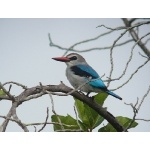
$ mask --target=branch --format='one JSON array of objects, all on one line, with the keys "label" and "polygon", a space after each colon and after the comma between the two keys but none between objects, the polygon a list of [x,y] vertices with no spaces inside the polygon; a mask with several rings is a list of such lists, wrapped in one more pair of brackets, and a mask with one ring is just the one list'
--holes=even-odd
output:
[{"label": "branch", "polygon": [[[111,79],[112,74],[114,67],[113,58],[112,53],[113,55],[113,49],[116,44],[121,38],[121,37],[127,33],[127,32],[132,30],[133,28],[138,27],[144,24],[150,24],[150,21],[146,21],[148,22],[144,22],[138,23],[132,26],[126,26],[128,27],[125,31],[121,33],[119,37],[114,41],[112,46],[110,50],[110,60],[111,68],[109,76],[109,79]],[[140,42],[141,44],[141,40],[139,38],[135,41],[138,43],[138,46]],[[110,82],[110,80],[107,84],[107,88],[109,86]]]},{"label": "branch", "polygon": [[83,130],[79,122],[77,114],[75,104],[74,106],[74,110],[77,122],[78,125],[80,129],[80,131],[84,131]]},{"label": "branch", "polygon": [[150,85],[147,91],[143,97],[140,104],[139,105],[137,109],[139,111],[140,108],[145,99],[149,93],[150,91]]},{"label": "branch", "polygon": [[[144,38],[149,35],[150,35],[150,32],[148,33],[140,38],[141,39],[137,40],[137,43],[136,41],[131,50],[131,53],[129,59],[126,64],[125,68],[123,72],[119,77],[114,79],[110,79],[109,77],[106,77],[110,80],[105,80],[105,82],[108,81],[106,82],[110,81],[108,82],[118,80],[122,78],[125,74],[129,65],[130,61],[131,62],[133,54],[133,51],[135,47],[138,43],[139,42]],[[142,54],[140,54],[141,55],[142,57]],[[148,59],[147,56],[146,58]],[[145,56],[143,56],[143,57],[144,57]]]},{"label": "branch", "polygon": [[[52,95],[49,91],[46,90],[46,93],[50,95],[49,96],[51,100],[52,107],[52,111],[56,116],[58,120],[58,121],[61,125],[61,129],[64,130],[64,128],[62,124],[61,120],[56,112],[54,108],[54,103]],[[43,86],[42,87],[43,89]]]},{"label": "branch", "polygon": [[9,118],[5,116],[1,116],[0,114],[0,117],[5,119],[8,120],[15,122],[26,132],[30,132],[29,131],[24,123],[23,123],[19,120],[17,118],[17,120],[13,118]]},{"label": "branch", "polygon": [[[126,127],[125,131],[129,129],[135,120],[144,120],[144,121],[149,121],[149,120],[145,120],[145,119],[136,119],[136,116],[137,116],[138,112],[143,102],[144,102],[144,101],[147,96],[149,94],[150,91],[150,85],[147,91],[144,95],[143,98],[141,100],[140,104],[138,105],[138,101],[140,100],[137,98],[137,101],[136,104],[133,106],[133,104],[131,103],[130,104],[127,104],[125,103],[126,105],[130,105],[132,107],[133,110],[133,113],[134,113],[133,118],[127,127]],[[137,105],[138,105],[138,106]]]},{"label": "branch", "polygon": [[10,83],[17,85],[17,86],[21,86],[23,89],[27,89],[27,86],[24,85],[13,81],[8,81],[10,82],[5,82],[3,85],[3,86],[7,84],[12,84]]},{"label": "branch", "polygon": [[6,128],[8,124],[9,120],[8,118],[11,118],[13,109],[15,109],[17,107],[18,103],[17,102],[13,102],[15,103],[12,103],[12,105],[7,115],[6,114],[6,118],[0,127],[0,132],[5,132]]},{"label": "branch", "polygon": [[47,121],[49,117],[49,108],[47,106],[47,112],[46,119],[42,127],[38,132],[40,132],[44,129],[47,124]]},{"label": "branch", "polygon": [[[46,124],[50,124],[49,125],[51,124],[56,125],[60,125],[61,126],[62,125],[68,127],[75,127],[77,125],[68,125],[63,123],[53,122],[46,122]],[[31,126],[40,125],[44,125],[45,123],[45,122],[40,123],[38,122],[39,123],[34,123],[24,124],[27,126]]]},{"label": "branch", "polygon": [[1,83],[0,81],[0,89],[2,89],[14,103],[15,99],[15,97],[10,94],[9,91],[7,91]]},{"label": "branch", "polygon": [[114,89],[111,90],[113,91],[123,87],[125,85],[129,82],[138,71],[150,61],[150,59],[147,59],[144,63],[137,68],[131,75],[128,80],[118,87]]},{"label": "branch", "polygon": [[[63,47],[53,43],[51,38],[50,33],[48,35],[50,44],[49,44],[50,46],[55,47],[62,50],[65,50],[65,54],[64,52],[63,56],[67,54],[69,52],[78,52],[82,53],[83,52],[87,52],[95,50],[106,50],[111,48],[113,46],[98,47],[91,48],[87,49],[81,50],[74,49],[74,47],[79,45],[82,44],[89,42],[91,42],[95,40],[99,39],[99,38],[111,33],[112,32],[114,31],[110,31],[105,33],[104,33],[94,38],[89,39],[85,40],[82,41],[74,44],[68,48]],[[117,44],[113,47],[123,46],[122,45],[129,43],[133,41],[133,39],[128,40]]]},{"label": "branch", "polygon": [[[139,47],[141,48],[148,57],[150,57],[150,52],[147,47],[146,47],[142,41],[138,42]],[[137,40],[139,40],[138,34],[135,32],[133,28],[132,27],[129,31],[129,32],[131,35],[134,41],[137,42]],[[131,26],[130,21],[129,23],[128,19],[124,18],[122,19],[124,23],[126,26],[126,27],[130,28]],[[150,24],[150,21],[144,21],[146,22],[138,23],[139,24],[143,25]]]},{"label": "branch", "polygon": [[147,119],[137,118],[134,120],[139,120],[149,122],[150,120],[150,119]]},{"label": "branch", "polygon": [[[97,113],[107,120],[116,130],[122,132],[120,131],[124,131],[123,125],[122,127],[115,118],[114,116],[113,116],[101,106],[96,103],[96,102],[91,99],[93,98],[91,98],[79,93],[80,92],[74,91],[76,92],[71,93],[72,96],[80,100],[85,103],[90,107],[94,109]],[[52,85],[42,86],[42,89],[41,86],[37,86],[35,87],[29,88],[21,93],[20,95],[15,98],[18,100],[18,105],[19,105],[23,102],[27,100],[24,100],[32,95],[33,96],[37,94],[42,92],[43,90],[48,91],[52,94],[52,92],[56,92],[67,93],[71,92],[74,89],[72,89],[61,83],[62,84],[56,85]],[[43,92],[43,95],[47,93]]]},{"label": "branch", "polygon": [[104,25],[100,25],[95,28],[102,27],[103,27],[107,29],[115,31],[116,30],[128,29],[126,28],[128,27],[122,26],[114,28],[108,27]]}]

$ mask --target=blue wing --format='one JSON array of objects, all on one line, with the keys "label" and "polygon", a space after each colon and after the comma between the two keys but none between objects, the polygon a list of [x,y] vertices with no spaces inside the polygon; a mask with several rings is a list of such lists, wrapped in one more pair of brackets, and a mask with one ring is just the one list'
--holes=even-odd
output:
[{"label": "blue wing", "polygon": [[74,74],[78,75],[82,77],[92,77],[93,81],[90,81],[89,84],[94,87],[97,88],[104,89],[102,90],[107,90],[107,88],[103,82],[100,78],[97,72],[91,67],[87,65],[85,65],[79,64],[81,65],[72,66],[71,69],[74,73]]}]

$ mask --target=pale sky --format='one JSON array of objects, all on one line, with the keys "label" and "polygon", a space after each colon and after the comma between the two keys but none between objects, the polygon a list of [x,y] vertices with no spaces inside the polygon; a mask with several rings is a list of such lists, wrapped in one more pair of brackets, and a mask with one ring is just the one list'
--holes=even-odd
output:
[{"label": "pale sky", "polygon": [[[66,65],[51,59],[53,57],[62,56],[65,51],[49,46],[48,32],[49,34],[50,32],[53,42],[63,47],[69,47],[77,42],[97,36],[104,32],[109,31],[103,28],[95,28],[99,25],[103,24],[109,27],[115,27],[124,25],[120,19],[0,19],[0,58],[1,62],[0,81],[3,83],[9,81],[15,81],[30,87],[37,86],[41,81],[43,85],[54,84],[59,84],[62,80],[66,85],[71,86],[67,80],[65,74]],[[133,111],[131,107],[124,104],[124,102],[136,104],[137,96],[140,101],[150,85],[150,63],[148,63],[137,73],[129,83],[122,88],[115,91],[115,93],[122,97],[124,101],[120,101],[110,96],[107,99],[104,106],[115,116],[123,116],[131,118],[133,117]],[[22,122],[26,123],[43,122],[45,121],[46,113],[46,108],[50,107],[50,116],[52,115],[51,108],[51,102],[49,97],[46,95],[39,98],[24,103],[17,108],[17,113]],[[109,75],[110,69],[110,63],[109,50],[103,50],[101,51],[96,51],[85,53],[80,53],[94,69],[101,75],[105,74],[104,80]],[[113,78],[120,76],[127,62],[131,49],[134,44],[131,43],[126,46],[119,47],[114,49],[113,57],[114,59],[114,67]],[[71,96],[63,97],[53,96],[56,114],[65,115],[69,114],[75,118],[75,114],[73,109],[74,101]],[[123,79],[111,83],[109,89],[115,88],[125,82],[137,67],[144,63],[145,58],[141,57],[138,52],[144,53],[137,46],[134,50],[133,59],[126,75]],[[116,38],[120,35],[120,31],[93,42],[77,46],[76,49],[84,49],[94,47],[111,46]],[[149,110],[150,102],[150,94],[149,94],[142,105],[137,117],[137,118],[150,119],[150,108]],[[150,131],[150,122],[137,121],[140,125],[128,131]],[[10,109],[11,103],[3,100],[4,101],[0,101],[0,115],[6,115]],[[22,131],[22,129],[15,123],[10,122],[6,131]],[[22,89],[15,86],[13,86],[11,90],[11,95],[19,95]],[[149,26],[143,26],[140,31],[140,35],[150,32]],[[48,124],[43,131],[53,131],[53,126]],[[129,34],[126,34],[125,37],[118,42],[119,43],[127,38],[130,38]],[[34,131],[34,127],[29,127],[30,131]],[[0,118],[0,124],[4,120]],[[150,47],[150,44],[146,45]],[[97,129],[93,130],[97,132]]]}]

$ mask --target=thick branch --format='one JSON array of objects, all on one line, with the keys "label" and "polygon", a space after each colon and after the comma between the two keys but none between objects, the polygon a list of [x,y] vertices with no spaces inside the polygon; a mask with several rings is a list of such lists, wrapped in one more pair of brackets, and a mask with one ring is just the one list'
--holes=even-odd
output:
[{"label": "thick branch", "polygon": [[[139,41],[138,44],[139,46],[144,52],[149,58],[150,56],[150,52],[147,47],[146,47],[142,41]],[[138,35],[134,30],[132,27],[129,31],[129,32],[131,35],[134,41],[137,42],[139,39]],[[124,18],[122,19],[124,23],[126,26],[127,27],[131,27],[131,25],[130,21],[127,20],[129,19]],[[146,21],[148,22],[145,22],[145,24],[150,24],[150,21]]]},{"label": "thick branch", "polygon": [[[80,92],[74,91],[76,92],[71,93],[72,96],[80,100],[85,103],[92,108],[97,112],[98,112],[98,114],[105,118],[116,130],[120,132],[123,131],[124,131],[124,129],[118,122],[112,114],[105,110],[105,109],[90,98],[84,95],[79,93]],[[19,101],[19,105],[20,104],[25,101],[27,100],[25,99],[32,95],[34,99],[34,95],[35,95],[42,92],[43,90],[43,89],[47,91],[53,92],[57,92],[68,93],[73,90],[69,87],[68,87],[62,83],[58,85],[51,85],[43,86],[41,89],[41,86],[37,86],[32,88],[30,88],[26,90],[18,96],[16,97]],[[42,93],[41,96],[48,93],[44,92],[43,91],[43,95]]]}]

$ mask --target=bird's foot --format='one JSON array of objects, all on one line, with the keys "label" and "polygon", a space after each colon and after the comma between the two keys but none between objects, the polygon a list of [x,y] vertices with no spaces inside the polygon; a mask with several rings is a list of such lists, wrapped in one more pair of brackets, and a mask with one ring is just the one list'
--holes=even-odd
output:
[{"label": "bird's foot", "polygon": [[86,96],[89,97],[90,92],[87,92]]},{"label": "bird's foot", "polygon": [[78,91],[80,94],[85,95],[83,92],[79,91]]},{"label": "bird's foot", "polygon": [[91,101],[94,101],[94,96],[89,97],[93,100]]}]

